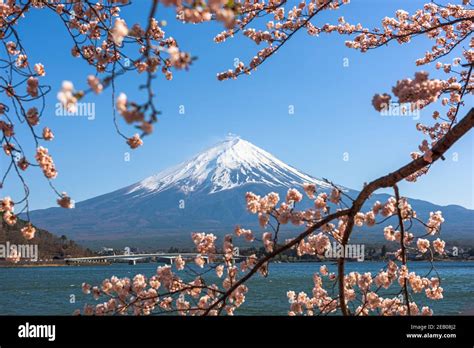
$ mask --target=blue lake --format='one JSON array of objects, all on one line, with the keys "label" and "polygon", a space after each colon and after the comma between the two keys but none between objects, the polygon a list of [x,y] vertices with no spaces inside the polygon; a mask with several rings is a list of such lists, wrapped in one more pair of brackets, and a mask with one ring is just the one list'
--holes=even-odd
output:
[{"label": "blue lake", "polygon": [[[155,275],[157,263],[146,263],[133,266],[126,264],[115,264],[108,266],[50,267],[24,268],[0,268],[0,315],[69,315],[77,308],[82,308],[85,302],[95,303],[91,296],[83,295],[81,289],[82,281],[94,285],[100,285],[103,279],[113,275],[131,277],[139,272],[147,276]],[[311,292],[313,273],[319,269],[322,263],[270,263],[270,274],[266,279],[258,275],[248,282],[249,290],[246,302],[235,314],[248,315],[286,315],[289,307],[286,295],[287,290]],[[461,314],[474,309],[474,262],[438,262],[434,264],[441,277],[441,284],[444,289],[444,299],[440,301],[429,300],[423,295],[417,300],[418,306],[429,305],[437,315]],[[386,263],[378,262],[347,263],[346,271],[356,270],[360,272],[378,272]],[[414,271],[423,276],[430,272],[431,264],[423,262],[411,262],[409,265],[410,271]],[[335,271],[335,265],[328,264],[330,270]],[[75,303],[70,303],[71,295],[76,299]],[[218,282],[217,277],[213,281]]]}]

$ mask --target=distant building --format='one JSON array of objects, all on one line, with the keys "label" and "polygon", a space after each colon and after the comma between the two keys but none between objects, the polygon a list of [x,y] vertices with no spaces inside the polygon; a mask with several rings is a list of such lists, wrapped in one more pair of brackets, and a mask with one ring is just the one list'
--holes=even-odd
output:
[{"label": "distant building", "polygon": [[114,255],[115,253],[113,248],[111,248],[103,247],[99,253],[101,255]]}]

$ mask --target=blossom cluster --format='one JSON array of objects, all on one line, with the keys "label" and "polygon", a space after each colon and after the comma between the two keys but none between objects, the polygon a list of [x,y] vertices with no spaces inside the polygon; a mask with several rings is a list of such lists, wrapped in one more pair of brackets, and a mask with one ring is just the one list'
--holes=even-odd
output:
[{"label": "blossom cluster", "polygon": [[[408,305],[401,297],[385,297],[380,294],[380,288],[388,289],[395,282],[402,286],[407,282],[412,292],[417,293],[424,291],[427,298],[431,300],[439,300],[443,298],[443,289],[440,285],[440,279],[433,277],[429,278],[420,276],[413,272],[409,272],[405,265],[397,266],[395,262],[389,261],[387,267],[374,275],[370,272],[361,273],[357,272],[350,272],[344,276],[344,290],[346,302],[361,302],[355,309],[354,315],[363,316],[374,314],[386,316],[401,315],[432,315],[433,311],[428,306],[424,306],[420,309],[414,301],[410,301]],[[288,291],[287,295],[290,305],[289,315],[318,315],[336,312],[338,308],[337,298],[332,298],[324,288],[325,283],[333,283],[336,279],[325,265],[320,267],[320,271],[314,274],[313,279],[312,297],[303,292],[297,294],[293,291]]]},{"label": "blossom cluster", "polygon": [[[463,104],[463,96],[474,93],[474,83],[471,75],[472,69],[454,70],[457,66],[467,67],[472,66],[474,59],[474,39],[471,34],[474,22],[474,10],[471,2],[463,0],[462,4],[455,4],[439,5],[432,2],[426,4],[420,9],[411,14],[403,10],[398,10],[394,17],[385,17],[382,21],[382,28],[368,29],[359,24],[350,24],[341,19],[339,25],[326,25],[325,32],[336,32],[347,35],[357,35],[353,39],[346,42],[346,46],[365,52],[370,49],[374,49],[393,41],[403,44],[409,43],[416,37],[422,35],[433,41],[433,46],[427,51],[423,57],[416,60],[416,65],[424,65],[436,61],[435,68],[451,75],[444,79],[428,79],[428,72],[419,72],[415,74],[415,79],[404,79],[397,82],[392,91],[400,103],[410,103],[413,109],[420,109],[441,99],[441,104],[448,107],[445,119],[438,110],[433,113],[433,119],[438,121],[432,126],[419,123],[415,128],[430,137],[430,143],[425,139],[419,147],[421,153],[415,152],[411,156],[416,159],[422,156],[428,165],[407,177],[408,181],[414,182],[421,176],[427,173],[430,165],[433,161],[432,147],[446,135],[456,121],[457,116]],[[387,108],[392,98],[388,93],[374,95],[372,102],[375,109],[381,111]],[[452,63],[443,63],[438,60],[453,52],[457,46],[461,46],[462,57],[456,57],[452,59]],[[465,40],[469,41],[468,45],[461,45]]]},{"label": "blossom cluster", "polygon": [[[48,149],[41,145],[40,142],[53,140],[54,136],[53,131],[47,127],[38,129],[43,120],[44,114],[45,96],[51,88],[40,83],[46,75],[46,68],[41,62],[33,63],[21,41],[20,32],[15,28],[21,23],[31,7],[41,9],[45,8],[45,3],[37,1],[22,4],[18,4],[13,1],[3,1],[0,5],[0,37],[6,52],[2,53],[3,60],[0,88],[5,95],[0,104],[0,125],[1,145],[9,163],[2,174],[1,189],[5,180],[15,173],[24,190],[24,196],[15,200],[18,209],[21,213],[28,212],[28,198],[30,193],[23,172],[28,171],[33,167],[39,167],[55,192],[58,193],[51,182],[58,174],[52,157]],[[12,225],[16,224],[18,219],[13,210],[14,203],[10,197],[3,198],[2,218],[7,224]],[[34,156],[38,165],[33,164],[26,150],[28,146],[23,145],[25,135],[29,135],[35,146],[36,152]],[[31,222],[27,221],[26,227],[21,228],[21,234],[27,239],[33,239],[36,231]],[[67,98],[72,98],[73,84],[64,84],[60,95],[65,103]],[[13,121],[18,118],[18,122]],[[22,125],[26,129],[21,129]]]},{"label": "blossom cluster", "polygon": [[[238,16],[235,16],[233,21],[226,21],[227,29],[215,36],[214,42],[221,43],[234,36],[236,33],[241,32],[243,36],[251,40],[257,45],[265,44],[266,46],[258,51],[254,57],[252,57],[247,65],[240,61],[236,64],[234,68],[217,74],[218,80],[234,79],[243,74],[247,75],[254,71],[265,61],[272,55],[297,31],[306,29],[307,33],[312,36],[318,35],[322,30],[311,23],[310,20],[321,12],[327,10],[337,10],[341,5],[348,4],[350,0],[319,0],[301,1],[295,5],[287,3],[286,1],[272,0],[259,0],[259,1],[239,3]],[[260,17],[269,17],[269,20],[264,22],[264,26],[260,29],[250,27],[251,24],[260,25]]]},{"label": "blossom cluster", "polygon": [[[62,89],[58,95],[59,100],[73,111],[78,100],[91,91],[98,95],[110,86],[115,89],[113,82],[119,75],[134,70],[139,74],[144,73],[148,74],[147,92],[148,100],[140,105],[136,103],[127,103],[125,94],[121,94],[117,102],[117,110],[128,124],[137,122],[142,134],[136,134],[131,137],[125,137],[128,145],[133,149],[142,145],[141,137],[153,132],[153,123],[157,121],[157,111],[154,104],[151,80],[155,78],[156,73],[161,72],[167,80],[171,80],[173,76],[171,69],[188,69],[192,61],[191,55],[180,50],[178,44],[174,38],[165,36],[163,28],[166,24],[154,18],[155,13],[150,14],[145,27],[138,23],[130,24],[120,16],[122,10],[130,1],[124,1],[92,4],[84,1],[77,1],[72,4],[52,4],[48,7],[55,11],[68,27],[69,32],[74,42],[71,53],[74,57],[81,58],[96,69],[96,74],[87,76],[88,90],[76,92],[71,89],[72,84]],[[135,58],[131,58],[127,51],[131,45],[140,54]]]},{"label": "blossom cluster", "polygon": [[[109,279],[105,279],[100,286],[92,286],[86,283],[82,283],[82,289],[85,294],[91,294],[96,301],[103,297],[109,298],[106,302],[102,302],[95,305],[86,304],[82,310],[76,310],[74,314],[93,315],[108,315],[119,314],[150,315],[153,311],[174,312],[183,315],[187,314],[194,315],[202,314],[215,299],[218,293],[216,285],[206,286],[202,279],[198,277],[191,281],[185,282],[174,273],[170,266],[161,266],[157,268],[156,274],[148,278],[141,274],[137,274],[131,279],[126,277],[120,278],[114,276]],[[191,302],[197,302],[197,306],[191,306]],[[215,310],[212,314],[217,314]]]},{"label": "blossom cluster", "polygon": [[[233,315],[235,310],[243,304],[248,290],[247,286],[243,284],[233,286],[237,283],[239,270],[236,266],[233,257],[233,244],[231,235],[225,235],[223,247],[224,254],[222,255],[223,263],[217,263],[215,241],[216,237],[212,234],[198,233],[193,233],[192,238],[199,253],[193,262],[202,269],[205,265],[204,256],[214,263],[205,267],[204,274],[213,268],[218,278],[222,278],[222,288],[215,284],[207,284],[204,278],[194,270],[195,278],[189,281],[183,280],[177,273],[190,266],[180,254],[173,260],[177,272],[169,265],[158,267],[155,275],[148,278],[141,274],[135,275],[133,279],[113,277],[104,280],[101,286],[92,286],[83,282],[82,289],[85,294],[91,294],[96,301],[105,296],[109,301],[93,305],[87,304],[82,311],[78,309],[74,314],[93,315],[108,315],[121,314],[148,315],[153,312],[162,313],[176,313],[182,315],[217,315],[224,311],[229,315]],[[245,272],[257,262],[254,254],[241,263],[240,271]],[[225,294],[226,298],[225,302],[218,300]]]},{"label": "blossom cluster", "polygon": [[16,216],[14,213],[14,206],[15,204],[11,198],[7,196],[0,201],[0,211],[3,215],[3,219],[8,225],[12,225],[16,224],[17,220]]}]

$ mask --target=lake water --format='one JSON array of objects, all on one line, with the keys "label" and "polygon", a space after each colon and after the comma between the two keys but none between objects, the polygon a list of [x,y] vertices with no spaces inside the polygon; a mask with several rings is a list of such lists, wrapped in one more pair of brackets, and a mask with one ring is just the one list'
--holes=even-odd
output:
[{"label": "lake water", "polygon": [[[146,263],[133,266],[126,264],[115,264],[108,266],[50,267],[24,268],[0,268],[0,315],[70,315],[77,307],[82,309],[84,302],[95,303],[91,296],[83,295],[81,289],[82,281],[94,285],[99,285],[103,279],[113,275],[131,277],[139,272],[147,276],[155,274],[158,263]],[[248,282],[249,290],[246,302],[235,314],[250,315],[286,315],[288,310],[286,294],[288,290],[311,292],[313,273],[319,269],[321,263],[280,263],[270,265],[270,274],[266,279],[258,275]],[[435,266],[441,277],[444,290],[444,299],[440,301],[427,300],[424,295],[416,302],[420,305],[429,305],[437,315],[461,314],[474,309],[474,262],[436,262]],[[347,271],[356,270],[360,272],[376,272],[386,265],[381,262],[347,263]],[[430,270],[430,264],[423,262],[411,262],[409,268],[423,276]],[[70,303],[71,294],[75,296],[76,303]],[[331,271],[335,271],[335,265],[328,265]]]}]

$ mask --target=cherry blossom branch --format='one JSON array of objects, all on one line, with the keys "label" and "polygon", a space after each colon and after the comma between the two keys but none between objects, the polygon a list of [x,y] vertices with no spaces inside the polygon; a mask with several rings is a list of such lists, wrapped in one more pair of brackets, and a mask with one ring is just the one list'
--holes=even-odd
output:
[{"label": "cherry blossom branch", "polygon": [[[397,213],[401,235],[400,240],[401,252],[402,266],[406,266],[407,262],[407,258],[405,246],[405,231],[403,219],[400,207],[401,202],[400,197],[398,186],[394,185],[393,187],[396,199]],[[407,281],[406,277],[403,281],[403,290],[408,313],[410,316],[410,305]]]},{"label": "cherry blossom branch", "polygon": [[[327,223],[341,216],[347,215],[349,219],[343,235],[341,244],[343,248],[347,245],[350,236],[354,225],[354,217],[361,209],[366,200],[376,191],[382,188],[395,187],[397,183],[415,173],[430,163],[419,157],[395,171],[385,176],[379,178],[366,185],[354,201],[350,209],[340,211],[330,215],[305,231],[289,243],[277,249],[263,258],[256,264],[254,268],[231,287],[221,299],[211,306],[211,309],[221,302],[241,285],[255,274],[261,266],[277,255],[295,245],[318,228]],[[474,127],[474,108],[471,108],[467,115],[440,140],[433,148],[433,162],[437,161],[449,148],[470,130]],[[339,297],[342,314],[346,315],[350,314],[345,302],[345,288],[343,276],[345,258],[343,257],[338,259],[339,287]]]},{"label": "cherry blossom branch", "polygon": [[[342,243],[343,247],[347,244],[354,226],[354,215],[361,210],[364,203],[377,189],[392,187],[404,179],[414,174],[428,165],[436,161],[456,142],[474,127],[474,108],[471,108],[465,117],[442,138],[432,149],[433,154],[431,163],[421,157],[411,162],[391,173],[375,180],[366,185],[356,198],[352,206],[348,215],[349,219],[343,237]],[[339,293],[341,305],[341,309],[345,315],[349,314],[345,303],[344,290],[344,284],[342,279],[339,280]],[[338,270],[339,274],[344,274],[344,258],[338,259]]]},{"label": "cherry blossom branch", "polygon": [[324,225],[335,219],[343,216],[348,214],[350,210],[341,210],[337,212],[329,215],[316,223],[298,236],[287,243],[279,247],[259,260],[251,270],[244,276],[240,279],[231,287],[227,290],[225,294],[212,304],[204,313],[206,316],[213,309],[221,303],[233,293],[239,286],[243,284],[259,271],[259,269],[269,262],[272,259],[276,256],[289,249],[295,246],[300,242],[306,237],[310,235],[319,228]]}]

